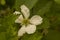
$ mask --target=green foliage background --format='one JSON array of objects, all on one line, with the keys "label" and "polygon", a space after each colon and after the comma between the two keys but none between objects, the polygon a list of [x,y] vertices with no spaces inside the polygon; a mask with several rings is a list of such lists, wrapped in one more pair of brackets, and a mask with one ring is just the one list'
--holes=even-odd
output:
[{"label": "green foliage background", "polygon": [[[60,0],[0,0],[0,40],[60,40]],[[19,15],[13,15],[13,13],[15,10],[20,11],[20,6],[23,5],[23,4],[27,6],[30,10],[31,16],[36,15],[40,15],[43,19],[43,23],[42,24],[37,26],[37,29],[35,33],[30,35],[26,34],[23,36],[19,38],[18,39],[17,33],[20,27],[20,25],[15,23],[16,22],[14,22],[16,18],[18,18]]]}]

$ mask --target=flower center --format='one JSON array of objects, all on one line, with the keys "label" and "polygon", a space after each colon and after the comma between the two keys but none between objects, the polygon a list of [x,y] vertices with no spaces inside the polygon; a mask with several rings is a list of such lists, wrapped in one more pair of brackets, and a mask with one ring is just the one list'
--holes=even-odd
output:
[{"label": "flower center", "polygon": [[28,19],[24,19],[22,22],[22,25],[28,25],[29,24],[29,20]]}]

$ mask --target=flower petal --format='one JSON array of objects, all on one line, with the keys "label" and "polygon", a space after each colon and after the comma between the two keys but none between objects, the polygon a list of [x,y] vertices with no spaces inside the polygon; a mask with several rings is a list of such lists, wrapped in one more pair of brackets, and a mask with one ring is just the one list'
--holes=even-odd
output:
[{"label": "flower petal", "polygon": [[36,26],[34,25],[29,24],[28,26],[27,24],[26,31],[28,34],[33,34],[36,30]]},{"label": "flower petal", "polygon": [[42,18],[40,16],[36,15],[34,16],[30,19],[30,23],[36,25],[38,25],[42,23]]},{"label": "flower petal", "polygon": [[23,36],[24,33],[25,35],[25,26],[24,25],[19,29],[18,34],[18,36]]},{"label": "flower petal", "polygon": [[27,18],[31,15],[30,14],[29,9],[24,5],[23,5],[19,8],[21,8],[21,11],[26,19]]},{"label": "flower petal", "polygon": [[22,14],[18,11],[16,11],[12,14],[18,15],[16,14]]},{"label": "flower petal", "polygon": [[23,16],[21,14],[15,21],[15,23],[21,23],[23,19]]}]

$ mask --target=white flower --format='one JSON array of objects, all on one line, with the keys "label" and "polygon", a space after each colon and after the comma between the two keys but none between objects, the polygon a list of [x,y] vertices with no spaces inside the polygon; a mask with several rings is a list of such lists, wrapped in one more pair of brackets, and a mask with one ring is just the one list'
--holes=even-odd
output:
[{"label": "white flower", "polygon": [[15,23],[20,23],[22,27],[20,28],[18,32],[18,36],[24,36],[22,35],[26,33],[29,34],[33,34],[36,30],[36,25],[38,25],[42,23],[42,18],[40,16],[36,15],[35,15],[30,19],[29,20],[30,13],[28,8],[24,5],[23,5],[20,7],[21,9],[22,14],[15,20]]},{"label": "white flower", "polygon": [[22,14],[18,11],[16,11],[12,14],[18,15],[16,14]]}]

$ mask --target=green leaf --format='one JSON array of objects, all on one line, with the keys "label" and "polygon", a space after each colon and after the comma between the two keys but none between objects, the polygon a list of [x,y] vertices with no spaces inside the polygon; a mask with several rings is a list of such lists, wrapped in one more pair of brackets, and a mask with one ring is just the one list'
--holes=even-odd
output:
[{"label": "green leaf", "polygon": [[60,40],[60,32],[56,30],[49,30],[49,33],[48,31],[47,37],[44,38],[47,40]]},{"label": "green leaf", "polygon": [[15,6],[16,10],[19,10],[21,5],[25,4],[23,5],[25,5],[30,9],[35,5],[38,0],[16,0],[14,8]]},{"label": "green leaf", "polygon": [[34,7],[33,6],[32,13],[33,15],[37,14],[41,16],[42,16],[47,12],[49,11],[52,4],[52,1],[45,0],[41,1],[43,0],[39,0]]},{"label": "green leaf", "polygon": [[44,16],[44,14],[48,12],[50,9],[52,2],[51,1],[47,3],[44,7],[40,9],[37,13],[38,14],[42,16]]},{"label": "green leaf", "polygon": [[54,0],[56,3],[60,4],[60,0]]},{"label": "green leaf", "polygon": [[29,9],[33,8],[33,6],[39,1],[37,0],[25,0],[25,3],[23,3],[27,5]]},{"label": "green leaf", "polygon": [[38,32],[37,32],[33,34],[28,35],[30,34],[26,34],[20,39],[23,40],[41,40],[42,36],[42,34]]},{"label": "green leaf", "polygon": [[7,40],[6,37],[6,33],[5,32],[1,32],[0,35],[0,40]]},{"label": "green leaf", "polygon": [[8,28],[12,25],[14,24],[16,18],[17,17],[12,14],[8,14],[10,15],[5,16],[2,18],[1,19],[1,23],[0,21],[1,25],[2,26],[0,26],[2,30],[0,30],[0,31],[4,30],[8,30],[6,29]]},{"label": "green leaf", "polygon": [[[13,15],[13,14],[8,14],[8,15],[3,17],[3,18],[1,18],[1,20],[2,22],[1,22],[1,26],[0,26],[0,33],[4,34],[2,32],[6,32],[6,35],[3,36],[6,36],[7,40],[12,40],[15,39],[15,38],[18,39],[19,39],[13,36],[16,36],[17,31],[16,31],[16,28],[13,26],[15,22],[15,19],[18,17],[16,15]],[[2,40],[4,40],[3,38]],[[14,38],[13,38],[14,37]]]},{"label": "green leaf", "polygon": [[8,40],[18,40],[18,38],[16,37],[12,38]]}]

